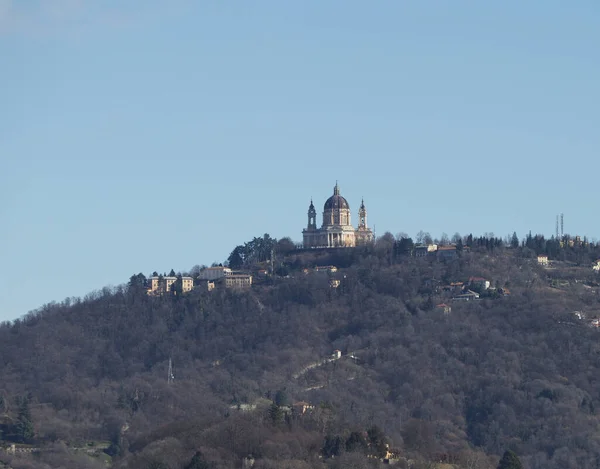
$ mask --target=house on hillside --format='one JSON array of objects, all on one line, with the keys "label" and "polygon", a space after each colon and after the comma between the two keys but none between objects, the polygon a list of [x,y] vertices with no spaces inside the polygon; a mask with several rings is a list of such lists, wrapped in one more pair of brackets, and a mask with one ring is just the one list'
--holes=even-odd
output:
[{"label": "house on hillside", "polygon": [[253,278],[252,274],[242,273],[232,273],[228,275],[219,279],[219,282],[227,288],[237,289],[241,289],[250,288],[252,284]]},{"label": "house on hillside", "polygon": [[303,415],[307,412],[312,410],[316,407],[315,406],[307,402],[303,401],[295,402],[292,406],[293,412],[297,415]]},{"label": "house on hillside", "polygon": [[544,254],[541,254],[537,256],[537,261],[539,265],[544,266],[548,266],[549,264],[548,256]]},{"label": "house on hillside", "polygon": [[436,305],[435,309],[441,311],[445,314],[447,314],[451,313],[451,307],[448,305],[444,303],[443,303]]},{"label": "house on hillside", "polygon": [[327,273],[334,273],[338,271],[337,267],[332,265],[327,265],[329,266],[318,266],[314,268],[315,273],[316,272]]},{"label": "house on hillside", "polygon": [[458,256],[457,250],[455,245],[450,245],[446,246],[439,246],[437,249],[437,256],[439,260],[449,260],[456,259]]},{"label": "house on hillside", "polygon": [[585,314],[580,311],[574,311],[573,314],[578,320],[584,320],[586,316],[585,315]]},{"label": "house on hillside", "polygon": [[479,299],[480,295],[474,291],[468,290],[464,293],[462,293],[453,297],[452,299],[456,301],[469,301]]},{"label": "house on hillside", "polygon": [[413,249],[413,256],[419,258],[428,256],[429,250],[427,245],[415,245]]},{"label": "house on hillside", "polygon": [[197,278],[201,280],[214,280],[222,278],[232,274],[232,269],[227,267],[219,266],[209,267],[201,270],[199,273]]},{"label": "house on hillside", "polygon": [[[179,278],[176,276],[154,276],[149,278],[148,295],[162,295],[171,292],[172,287]],[[182,286],[182,292],[186,293],[190,291],[194,288],[194,281],[192,277],[185,276],[187,277],[181,277]]]},{"label": "house on hillside", "polygon": [[394,464],[398,462],[402,457],[402,453],[401,449],[391,448],[389,444],[385,444],[386,450],[386,454],[384,458],[383,459],[383,463],[386,464]]},{"label": "house on hillside", "polygon": [[482,290],[486,290],[491,287],[490,286],[490,281],[487,280],[481,277],[470,277],[469,280],[469,285],[472,289],[474,287]]},{"label": "house on hillside", "polygon": [[255,462],[255,458],[251,455],[248,456],[243,458],[242,461],[242,469],[252,469],[254,466]]}]

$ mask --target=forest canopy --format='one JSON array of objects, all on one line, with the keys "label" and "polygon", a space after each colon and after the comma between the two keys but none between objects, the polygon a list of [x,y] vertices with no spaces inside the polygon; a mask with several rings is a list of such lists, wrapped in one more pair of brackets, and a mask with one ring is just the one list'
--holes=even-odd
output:
[{"label": "forest canopy", "polygon": [[[128,284],[42,307],[20,319],[0,325],[0,405],[2,445],[43,449],[37,456],[0,452],[0,460],[17,467],[105,467],[103,458],[110,458],[115,468],[238,467],[252,459],[255,468],[283,467],[298,468],[372,467],[391,454],[416,467],[439,461],[461,467],[496,467],[513,453],[526,469],[595,468],[600,452],[598,405],[598,331],[588,325],[600,307],[596,274],[588,263],[597,255],[597,246],[565,243],[555,254],[552,242],[533,237],[514,243],[494,237],[459,237],[462,247],[454,258],[412,256],[416,243],[404,236],[383,235],[372,246],[309,253],[296,249],[291,240],[275,240],[266,234],[234,249],[228,263],[241,262],[239,268],[251,270],[272,262],[271,275],[246,290],[195,290],[183,295],[148,296],[143,274],[133,274]],[[477,301],[454,301],[447,287],[475,278],[486,279],[504,294],[484,295]],[[555,263],[551,269],[538,265],[535,255],[547,251]],[[313,271],[316,265],[336,265],[335,274]],[[333,289],[331,278],[341,282]]]}]

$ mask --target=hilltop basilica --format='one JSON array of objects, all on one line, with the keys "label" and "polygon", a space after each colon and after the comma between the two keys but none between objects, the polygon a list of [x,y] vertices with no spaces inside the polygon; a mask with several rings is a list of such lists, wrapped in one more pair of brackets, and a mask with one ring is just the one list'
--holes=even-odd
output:
[{"label": "hilltop basilica", "polygon": [[323,214],[323,222],[321,228],[317,228],[316,218],[317,214],[312,199],[308,211],[308,226],[303,231],[303,248],[353,247],[372,241],[374,237],[372,230],[367,227],[367,211],[363,201],[358,211],[359,223],[358,228],[354,228],[351,223],[350,207],[346,199],[340,195],[340,190],[336,181],[333,195],[325,202]]}]

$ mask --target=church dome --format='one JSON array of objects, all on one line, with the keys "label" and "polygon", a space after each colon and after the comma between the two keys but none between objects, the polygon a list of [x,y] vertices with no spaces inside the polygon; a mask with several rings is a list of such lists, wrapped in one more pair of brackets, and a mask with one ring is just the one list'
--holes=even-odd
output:
[{"label": "church dome", "polygon": [[339,187],[336,182],[334,190],[334,194],[326,201],[324,206],[324,210],[328,210],[349,209],[349,205],[346,199],[340,195]]}]

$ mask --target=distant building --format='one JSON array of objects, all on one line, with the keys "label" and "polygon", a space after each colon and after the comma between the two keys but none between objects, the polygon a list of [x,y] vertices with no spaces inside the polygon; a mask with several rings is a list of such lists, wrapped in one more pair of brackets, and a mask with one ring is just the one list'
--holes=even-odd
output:
[{"label": "distant building", "polygon": [[[178,277],[174,276],[154,276],[149,279],[148,295],[161,295],[170,292],[174,283],[177,281]],[[188,292],[192,290],[194,286],[194,281],[192,277],[186,277],[181,277],[182,283],[182,292],[184,293]]]},{"label": "distant building", "polygon": [[317,248],[344,247],[352,247],[373,241],[374,235],[372,231],[367,225],[367,211],[363,201],[358,211],[359,219],[358,229],[351,224],[350,208],[346,199],[340,195],[340,189],[336,182],[333,195],[325,202],[323,211],[322,226],[317,229],[317,213],[312,200],[309,207],[307,227],[303,231],[303,245],[304,249]]},{"label": "distant building", "polygon": [[315,267],[314,271],[317,272],[321,272],[334,273],[338,270],[336,266],[335,266],[329,265],[331,266],[319,266]]},{"label": "distant building", "polygon": [[396,449],[390,448],[389,444],[386,444],[386,454],[383,460],[384,464],[392,464],[397,461],[401,459],[402,455],[402,451],[400,449]]},{"label": "distant building", "polygon": [[470,277],[469,281],[469,285],[472,287],[480,288],[481,289],[486,290],[491,287],[490,286],[490,281],[487,280],[481,277]]},{"label": "distant building", "polygon": [[194,281],[192,277],[191,277],[185,276],[187,277],[182,277],[182,289],[183,293],[191,291],[194,287]]},{"label": "distant building", "polygon": [[436,304],[436,309],[440,310],[441,311],[445,314],[447,314],[451,313],[451,307],[448,305],[444,303],[442,303],[437,305]]},{"label": "distant building", "polygon": [[340,286],[341,282],[339,279],[330,279],[329,282],[331,288],[337,288]]},{"label": "distant building", "polygon": [[198,279],[203,280],[214,280],[219,279],[232,274],[232,269],[227,267],[217,266],[215,267],[209,267],[204,269],[200,271],[198,275]]},{"label": "distant building", "polygon": [[429,249],[427,245],[415,245],[413,249],[413,256],[418,258],[427,256],[429,252]]},{"label": "distant building", "polygon": [[458,256],[457,250],[455,245],[450,245],[448,246],[440,246],[438,247],[436,252],[438,259],[443,260],[449,260],[457,258]]},{"label": "distant building", "polygon": [[243,458],[242,463],[242,469],[251,469],[254,467],[255,461],[254,457],[251,455],[248,456]]},{"label": "distant building", "polygon": [[479,294],[473,291],[469,290],[466,292],[455,296],[451,299],[458,301],[469,301],[477,299],[479,299]]},{"label": "distant building", "polygon": [[600,260],[599,260],[595,261],[595,262],[592,267],[593,269],[594,270],[598,272],[600,271]]},{"label": "distant building", "polygon": [[577,319],[581,320],[585,319],[585,314],[580,311],[574,311],[573,314]]},{"label": "distant building", "polygon": [[240,289],[247,288],[251,287],[253,278],[251,274],[237,273],[232,273],[228,275],[221,278],[221,282],[223,282],[225,287],[228,288]]},{"label": "distant building", "polygon": [[342,352],[341,351],[336,349],[336,350],[333,351],[332,357],[333,359],[337,359],[341,358],[342,354]]},{"label": "distant building", "polygon": [[200,280],[198,281],[197,282],[196,289],[199,289],[200,291],[209,292],[215,289],[215,283],[214,281],[204,280]]},{"label": "distant building", "polygon": [[293,404],[292,406],[293,412],[299,415],[302,415],[309,411],[314,409],[315,407],[311,404],[307,402],[301,401]]},{"label": "distant building", "polygon": [[545,266],[549,265],[548,255],[542,254],[537,256],[537,261],[539,265]]},{"label": "distant building", "polygon": [[462,282],[453,282],[449,284],[442,286],[442,291],[443,293],[452,295],[455,294],[461,294],[464,288],[464,283]]}]

